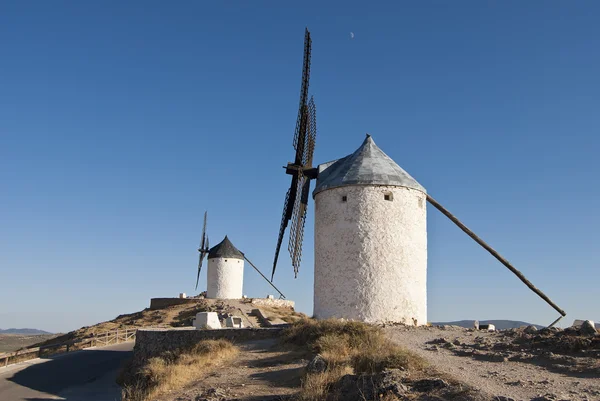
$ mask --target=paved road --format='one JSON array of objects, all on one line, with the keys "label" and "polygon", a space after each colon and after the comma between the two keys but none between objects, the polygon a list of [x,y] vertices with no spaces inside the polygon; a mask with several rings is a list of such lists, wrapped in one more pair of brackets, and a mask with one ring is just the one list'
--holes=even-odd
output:
[{"label": "paved road", "polygon": [[54,400],[83,401],[113,401],[120,400],[120,390],[115,381],[116,375],[123,361],[131,356],[134,343],[128,342],[106,347],[89,349],[61,355],[47,359],[37,359],[9,366],[5,368],[0,368],[0,401],[31,401]]}]

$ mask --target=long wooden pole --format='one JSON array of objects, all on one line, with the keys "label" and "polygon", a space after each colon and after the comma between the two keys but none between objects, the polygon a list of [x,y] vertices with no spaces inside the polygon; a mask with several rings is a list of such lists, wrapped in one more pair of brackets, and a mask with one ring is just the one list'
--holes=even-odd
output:
[{"label": "long wooden pole", "polygon": [[515,268],[504,258],[496,251],[481,239],[462,223],[453,215],[428,194],[427,195],[427,201],[431,204],[454,223],[463,231],[491,254],[519,278],[522,282],[563,316],[566,316],[566,312],[559,307],[540,290],[533,285],[520,271]]},{"label": "long wooden pole", "polygon": [[265,279],[276,291],[280,294],[281,298],[285,299],[286,298],[284,294],[265,276],[264,275],[250,260],[244,255],[245,260]]}]

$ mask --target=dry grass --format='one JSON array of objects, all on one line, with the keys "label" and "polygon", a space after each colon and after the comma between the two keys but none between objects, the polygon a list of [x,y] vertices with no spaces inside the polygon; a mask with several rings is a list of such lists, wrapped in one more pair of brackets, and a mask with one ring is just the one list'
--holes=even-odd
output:
[{"label": "dry grass", "polygon": [[301,385],[301,391],[296,395],[295,400],[302,401],[322,401],[327,399],[332,390],[332,386],[342,377],[347,374],[352,374],[353,372],[351,366],[335,366],[321,373],[307,373],[303,379]]},{"label": "dry grass", "polygon": [[331,319],[319,321],[309,319],[305,319],[295,323],[283,332],[283,340],[287,343],[307,347],[310,352],[320,354],[327,362],[328,366],[326,371],[321,373],[307,373],[304,378],[301,389],[296,399],[303,401],[311,401],[324,400],[330,398],[334,384],[343,376],[347,374],[372,374],[391,368],[400,368],[410,371],[423,371],[426,365],[423,359],[413,354],[387,339],[380,328],[363,323],[350,321],[343,321]]},{"label": "dry grass", "polygon": [[205,340],[189,349],[176,352],[167,352],[160,356],[149,359],[147,364],[134,373],[130,382],[123,385],[122,400],[127,401],[144,401],[149,400],[173,390],[180,389],[201,378],[218,366],[233,359],[240,350],[226,340]]},{"label": "dry grass", "polygon": [[279,318],[287,323],[292,323],[309,318],[303,313],[294,311],[292,308],[280,307],[263,306],[261,305],[260,309],[266,312],[269,316],[269,320]]}]

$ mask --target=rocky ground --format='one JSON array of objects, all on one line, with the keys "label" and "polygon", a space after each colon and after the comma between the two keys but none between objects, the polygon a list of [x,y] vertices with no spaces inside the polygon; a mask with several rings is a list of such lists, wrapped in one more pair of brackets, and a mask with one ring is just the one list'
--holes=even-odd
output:
[{"label": "rocky ground", "polygon": [[[497,332],[477,331],[454,326],[418,327],[390,326],[384,328],[387,337],[425,359],[430,367],[417,377],[399,369],[391,369],[368,377],[347,374],[334,386],[340,400],[360,400],[499,401],[600,401],[600,334],[586,334],[574,329],[537,330],[533,327],[505,330]],[[282,346],[276,338],[238,344],[242,351],[233,363],[220,368],[209,376],[189,387],[163,397],[158,401],[232,401],[291,400],[298,393],[305,370],[318,369],[318,360],[297,349]],[[382,391],[393,394],[390,398],[381,398]]]},{"label": "rocky ground", "polygon": [[432,366],[464,383],[491,395],[499,400],[548,401],[568,400],[573,401],[593,401],[600,400],[600,334],[582,334],[578,329],[562,329],[537,330],[533,327],[505,330],[497,332],[478,331],[452,326],[414,328],[405,326],[396,326],[385,329],[390,338],[425,358]]},{"label": "rocky ground", "polygon": [[293,350],[281,350],[276,339],[267,339],[238,344],[241,350],[238,358],[232,364],[220,368],[198,383],[178,393],[171,394],[156,401],[192,401],[243,400],[248,401],[271,400],[278,400],[296,393],[300,384],[302,372],[309,360],[304,359],[303,354]]},{"label": "rocky ground", "polygon": [[[294,348],[282,347],[277,339],[253,341],[238,345],[242,351],[237,359],[231,365],[221,367],[204,379],[182,391],[172,393],[153,401],[273,401],[295,400],[305,371],[319,370],[317,357],[308,359],[306,353]],[[441,401],[445,400],[468,401],[488,401],[492,399],[455,381],[436,377],[409,378],[408,372],[398,369],[390,369],[376,375],[357,375],[347,374],[331,389],[339,394],[334,399],[342,401],[389,400]],[[390,398],[382,397],[386,392]]]}]

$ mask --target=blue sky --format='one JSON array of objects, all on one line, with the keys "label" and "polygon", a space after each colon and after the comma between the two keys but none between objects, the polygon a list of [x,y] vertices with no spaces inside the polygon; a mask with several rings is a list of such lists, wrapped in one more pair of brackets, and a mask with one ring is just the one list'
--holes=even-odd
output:
[{"label": "blue sky", "polygon": [[[569,313],[565,325],[576,318],[600,319],[600,303],[598,183],[600,140],[600,54],[599,3],[589,1],[473,2],[303,2],[51,2],[2,2],[0,12],[0,327],[35,327],[51,331],[66,331],[146,308],[150,298],[194,292],[195,269],[203,212],[208,209],[210,242],[216,244],[225,234],[265,272],[270,270],[284,196],[290,181],[281,167],[293,158],[292,138],[298,106],[304,26],[313,34],[311,89],[318,111],[317,163],[339,158],[358,148],[368,131],[380,147],[424,186],[440,202],[501,253]],[[430,321],[502,318],[548,324],[558,315],[513,275],[432,207],[428,207],[428,304]],[[288,253],[282,253],[275,282],[302,312],[312,313],[313,205],[310,201],[303,261],[298,279],[294,278]],[[247,266],[244,293],[261,297],[274,292]]]}]

